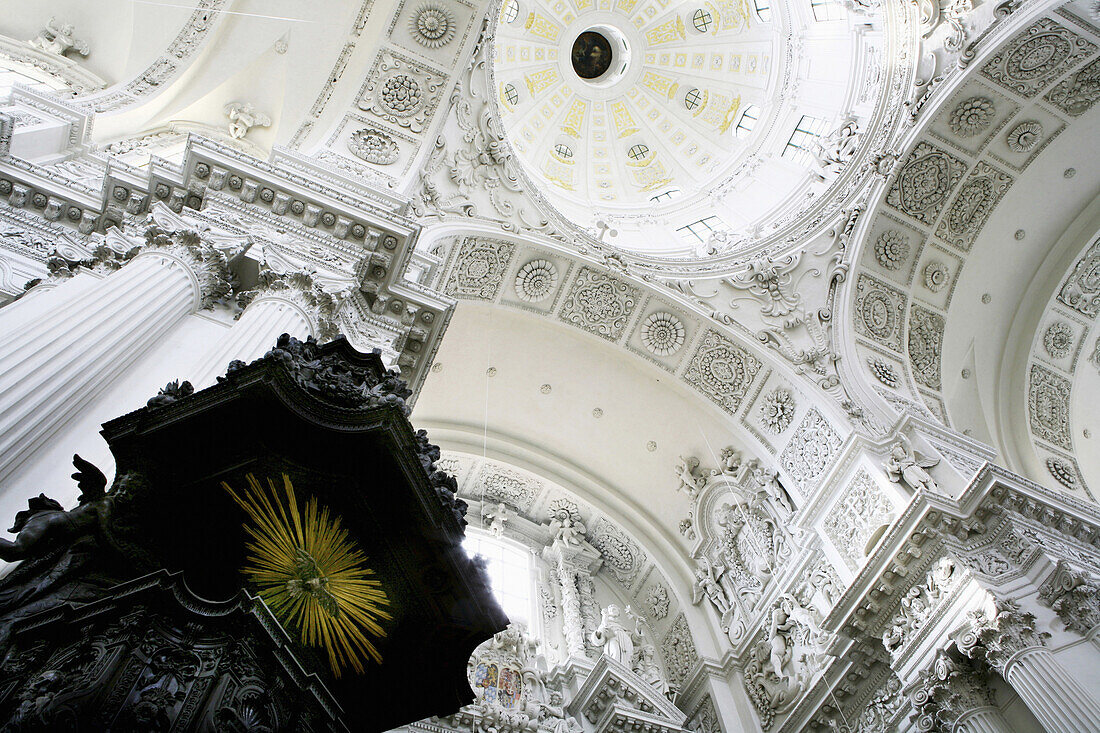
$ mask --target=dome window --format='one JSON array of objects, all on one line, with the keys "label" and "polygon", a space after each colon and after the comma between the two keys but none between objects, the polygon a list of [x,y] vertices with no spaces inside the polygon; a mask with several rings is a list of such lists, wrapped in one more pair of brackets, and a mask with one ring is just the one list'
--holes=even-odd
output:
[{"label": "dome window", "polygon": [[568,146],[562,143],[557,143],[554,148],[554,152],[561,158],[565,159],[572,158],[574,154],[573,150]]},{"label": "dome window", "polygon": [[664,201],[668,201],[678,197],[681,195],[681,190],[674,188],[672,188],[650,197],[650,200],[655,203],[660,203]]},{"label": "dome window", "polygon": [[810,4],[815,20],[819,22],[838,20],[843,19],[845,12],[841,4],[832,0],[810,0]]},{"label": "dome window", "polygon": [[771,22],[771,9],[769,0],[754,0],[755,11],[758,18],[761,22]]},{"label": "dome window", "polygon": [[503,6],[501,15],[505,23],[508,24],[514,23],[518,18],[520,11],[520,6],[518,0],[506,0]]},{"label": "dome window", "polygon": [[707,33],[713,24],[713,17],[711,13],[701,8],[695,11],[692,18],[692,22],[695,29],[701,33]]},{"label": "dome window", "polygon": [[647,145],[639,143],[629,148],[627,154],[630,159],[636,161],[641,161],[649,157],[650,151]]},{"label": "dome window", "polygon": [[713,232],[728,230],[725,224],[718,216],[708,216],[680,227],[676,229],[677,234],[687,243],[692,246],[705,244]]},{"label": "dome window", "polygon": [[801,165],[808,165],[812,159],[813,144],[826,132],[826,120],[808,115],[803,115],[796,126],[782,152],[782,156],[789,158]]},{"label": "dome window", "polygon": [[508,83],[503,89],[503,95],[506,102],[510,105],[515,106],[519,101],[519,94],[514,84]]},{"label": "dome window", "polygon": [[743,112],[735,128],[735,135],[739,138],[746,138],[751,134],[759,118],[761,109],[755,105],[749,105]]},{"label": "dome window", "polygon": [[697,88],[692,88],[687,93],[684,99],[684,106],[689,112],[699,107],[703,99],[703,93]]}]

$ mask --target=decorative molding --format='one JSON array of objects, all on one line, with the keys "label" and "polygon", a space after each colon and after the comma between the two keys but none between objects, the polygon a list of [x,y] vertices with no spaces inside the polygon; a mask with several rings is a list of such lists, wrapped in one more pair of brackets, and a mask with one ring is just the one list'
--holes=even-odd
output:
[{"label": "decorative molding", "polygon": [[685,381],[729,413],[736,413],[761,367],[761,362],[754,356],[715,330],[706,330],[683,375]]},{"label": "decorative molding", "polygon": [[561,307],[559,319],[609,340],[616,341],[622,336],[639,300],[640,293],[639,289],[592,267],[584,266],[576,275]]}]

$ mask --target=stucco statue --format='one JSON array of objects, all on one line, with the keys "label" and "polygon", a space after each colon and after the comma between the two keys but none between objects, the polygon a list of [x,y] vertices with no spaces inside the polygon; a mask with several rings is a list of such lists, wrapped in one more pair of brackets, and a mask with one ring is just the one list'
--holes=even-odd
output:
[{"label": "stucco statue", "polygon": [[716,568],[711,564],[708,558],[703,557],[699,559],[699,566],[695,572],[695,582],[693,588],[693,604],[698,604],[705,597],[713,604],[722,616],[729,612],[731,605],[725,590],[721,585],[719,581],[726,569],[720,565]]},{"label": "stucco statue", "polygon": [[793,514],[794,509],[790,499],[778,480],[778,472],[774,469],[769,469],[757,464],[752,470],[752,480],[760,486],[762,491],[771,502],[776,511],[787,517]]},{"label": "stucco statue", "polygon": [[783,679],[790,676],[788,666],[791,661],[793,652],[793,636],[796,629],[796,623],[790,614],[790,606],[782,601],[772,611],[769,621],[768,641],[770,648],[769,661],[777,678]]},{"label": "stucco statue", "polygon": [[792,594],[785,593],[779,597],[781,605],[785,607],[788,614],[795,622],[808,630],[810,634],[810,645],[818,652],[822,651],[827,635],[821,627],[816,615],[812,610],[803,606]]},{"label": "stucco statue", "polygon": [[634,654],[635,641],[639,639],[639,634],[626,628],[622,622],[622,610],[615,604],[610,604],[601,611],[601,622],[595,631],[590,634],[590,642],[601,648],[603,654],[625,666],[631,667]]},{"label": "stucco statue", "polygon": [[860,136],[857,125],[855,121],[849,121],[829,134],[821,138],[815,143],[811,152],[823,174],[837,175],[852,160],[858,147]]},{"label": "stucco statue", "polygon": [[553,516],[549,525],[553,534],[555,541],[560,541],[569,546],[577,546],[583,542],[586,529],[585,525],[579,521],[574,519],[568,509],[562,509],[558,510]]},{"label": "stucco statue", "polygon": [[701,489],[705,483],[705,477],[695,474],[701,464],[697,458],[680,456],[678,464],[676,468],[676,473],[680,481],[678,489],[686,492],[690,498],[694,499],[699,489]]},{"label": "stucco statue", "polygon": [[230,136],[234,139],[243,139],[252,127],[266,127],[272,124],[270,117],[264,114],[257,112],[251,103],[232,102],[224,108],[224,112],[230,120],[229,129]]},{"label": "stucco statue", "polygon": [[540,705],[538,731],[548,733],[579,733],[583,730],[577,722],[566,714],[562,693],[555,690],[549,693],[549,702]]},{"label": "stucco statue", "polygon": [[500,537],[504,534],[505,525],[510,518],[510,512],[505,504],[502,502],[495,507],[491,507],[484,510],[483,519],[487,524],[488,531],[495,537]]},{"label": "stucco statue", "polygon": [[40,31],[38,36],[28,42],[32,47],[45,52],[63,56],[71,50],[82,56],[89,56],[90,48],[87,43],[74,35],[75,30],[73,24],[65,24],[61,26],[57,26],[55,18],[51,18],[44,29]]},{"label": "stucco statue", "polygon": [[740,469],[743,463],[743,458],[741,452],[731,447],[721,450],[720,457],[720,470],[725,474],[732,475],[737,473]]},{"label": "stucco statue", "polygon": [[893,445],[884,465],[887,474],[892,482],[903,482],[914,490],[934,491],[939,487],[926,469],[936,466],[939,462],[939,458],[930,458],[914,450],[911,441],[903,434],[899,434],[898,439]]},{"label": "stucco statue", "polygon": [[662,694],[667,696],[670,691],[669,685],[665,680],[660,667],[656,660],[656,648],[651,644],[645,643],[638,650],[637,660],[634,665],[633,670],[639,677],[656,689]]},{"label": "stucco statue", "polygon": [[66,512],[60,504],[42,494],[29,500],[29,509],[17,513],[14,525],[9,531],[17,534],[15,541],[0,538],[0,559],[8,562],[39,557],[60,546],[73,543],[77,539],[94,531],[100,522],[106,501],[106,477],[99,469],[75,454],[72,461],[77,470],[73,476],[81,490],[78,506]]}]

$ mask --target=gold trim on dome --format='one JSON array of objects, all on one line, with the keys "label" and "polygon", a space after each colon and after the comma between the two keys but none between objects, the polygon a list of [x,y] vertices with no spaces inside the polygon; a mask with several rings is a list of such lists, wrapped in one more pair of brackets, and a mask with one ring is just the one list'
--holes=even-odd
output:
[{"label": "gold trim on dome", "polygon": [[648,43],[654,46],[678,41],[686,39],[686,33],[684,24],[681,16],[677,16],[665,22],[646,31],[645,36]]}]

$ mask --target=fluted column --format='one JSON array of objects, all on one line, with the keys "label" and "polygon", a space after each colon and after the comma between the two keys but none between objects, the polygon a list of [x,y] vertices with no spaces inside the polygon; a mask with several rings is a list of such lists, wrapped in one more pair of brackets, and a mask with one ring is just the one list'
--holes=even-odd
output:
[{"label": "fluted column", "polygon": [[909,694],[915,712],[914,719],[918,730],[927,731],[937,730],[973,733],[1013,733],[1013,728],[995,705],[993,689],[989,686],[986,671],[970,660],[957,658],[941,650],[928,670],[923,671]]},{"label": "fluted column", "polygon": [[284,333],[300,339],[312,336],[324,342],[338,334],[336,316],[342,301],[342,296],[326,293],[307,272],[293,272],[280,275],[266,268],[261,271],[259,284],[256,289],[241,294],[237,300],[245,309],[230,330],[202,360],[189,379],[198,390],[215,383],[218,376],[223,375],[229,363],[235,360],[249,362],[262,356],[273,347],[278,337]]},{"label": "fluted column", "polygon": [[229,293],[226,255],[202,243],[197,234],[186,231],[171,232],[152,226],[146,233],[146,242],[127,264],[102,279],[77,277],[19,307],[0,310],[0,485],[61,426],[70,420],[176,323],[190,313]]},{"label": "fluted column", "polygon": [[1046,646],[1050,634],[1035,630],[1035,617],[1010,602],[1000,602],[992,619],[977,619],[974,644],[962,644],[972,656],[980,656],[1009,683],[1042,726],[1050,733],[1093,733],[1100,730],[1100,704],[1054,656]]}]

